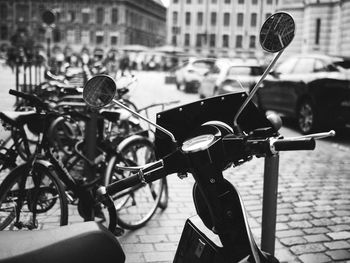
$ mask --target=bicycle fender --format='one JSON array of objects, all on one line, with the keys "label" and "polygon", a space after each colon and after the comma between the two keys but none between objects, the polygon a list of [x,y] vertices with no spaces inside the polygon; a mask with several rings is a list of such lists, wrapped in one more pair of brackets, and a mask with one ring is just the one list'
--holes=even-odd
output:
[{"label": "bicycle fender", "polygon": [[147,140],[151,143],[152,143],[149,139],[145,137],[140,135],[135,134],[133,135],[132,135],[124,139],[118,144],[117,148],[117,152],[120,152],[125,146],[126,145],[132,141],[135,140]]}]

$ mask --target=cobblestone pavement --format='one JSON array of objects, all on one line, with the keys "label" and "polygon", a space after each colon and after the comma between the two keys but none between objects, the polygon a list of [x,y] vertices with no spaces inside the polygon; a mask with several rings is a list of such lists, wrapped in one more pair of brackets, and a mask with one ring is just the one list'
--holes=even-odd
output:
[{"label": "cobblestone pavement", "polygon": [[[276,237],[276,257],[282,262],[350,262],[350,149],[346,148],[339,149],[330,141],[318,141],[316,151],[284,152],[280,154],[280,168],[278,194],[277,226]],[[135,231],[128,231],[119,239],[125,251],[127,258],[127,262],[172,262],[185,220],[190,216],[195,214],[191,193],[194,180],[190,177],[181,180],[174,175],[168,177],[170,188],[170,196],[169,207],[163,212],[159,211],[151,221],[144,227]],[[241,195],[247,210],[251,228],[258,244],[260,245],[264,159],[255,159],[237,168],[231,168],[225,171],[225,177],[236,186]],[[286,136],[295,135],[289,129],[282,129],[281,133]],[[81,220],[73,210],[71,219],[76,215],[76,220]]]}]

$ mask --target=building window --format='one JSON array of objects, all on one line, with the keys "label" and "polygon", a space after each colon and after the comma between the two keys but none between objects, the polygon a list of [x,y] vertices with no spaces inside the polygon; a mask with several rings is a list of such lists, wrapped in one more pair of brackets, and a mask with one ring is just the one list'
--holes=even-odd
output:
[{"label": "building window", "polygon": [[256,13],[252,13],[251,16],[251,27],[256,27],[257,25],[257,14]]},{"label": "building window", "polygon": [[102,34],[98,34],[100,35],[96,35],[96,44],[103,44],[104,40],[104,38]]},{"label": "building window", "polygon": [[320,33],[321,23],[321,19],[319,18],[316,19],[316,23],[315,38],[315,44],[318,45],[319,45],[320,41]]},{"label": "building window", "polygon": [[111,42],[110,40],[111,44],[112,45],[117,45],[118,43],[118,37],[116,36],[111,36],[111,40],[110,38]]},{"label": "building window", "polygon": [[230,4],[231,2],[231,0],[225,0],[225,4]]},{"label": "building window", "polygon": [[85,44],[89,44],[90,42],[90,32],[86,30],[83,30],[82,33],[82,43]]},{"label": "building window", "polygon": [[270,14],[272,13],[266,13],[265,18],[265,20],[272,15]]},{"label": "building window", "polygon": [[99,24],[103,24],[104,20],[104,8],[100,7],[96,9],[96,23]]},{"label": "building window", "polygon": [[191,13],[190,12],[186,12],[185,17],[185,23],[186,25],[190,25],[191,23]]},{"label": "building window", "polygon": [[5,20],[7,19],[8,12],[7,5],[5,4],[1,4],[0,7],[0,19]]},{"label": "building window", "polygon": [[117,8],[113,8],[112,10],[111,19],[112,24],[118,24],[119,17],[118,16],[118,10]]},{"label": "building window", "polygon": [[190,34],[186,33],[185,35],[185,39],[184,44],[186,46],[190,46]]},{"label": "building window", "polygon": [[177,46],[177,37],[178,36],[174,35],[172,37],[172,44],[173,46]]},{"label": "building window", "polygon": [[29,5],[25,4],[18,4],[17,7],[16,11],[17,17],[17,21],[28,21],[29,19]]},{"label": "building window", "polygon": [[203,0],[198,0],[198,3],[201,4],[203,3]]},{"label": "building window", "polygon": [[178,21],[178,12],[174,11],[172,17],[173,21],[173,25],[177,25]]},{"label": "building window", "polygon": [[178,3],[178,0],[173,0],[173,3],[176,4]]},{"label": "building window", "polygon": [[0,28],[0,39],[3,40],[7,40],[8,38],[8,29],[6,25],[2,25]]},{"label": "building window", "polygon": [[242,48],[243,44],[242,46],[243,39],[243,36],[241,35],[237,35],[236,38],[236,48]]},{"label": "building window", "polygon": [[67,14],[67,21],[70,22],[74,22],[76,18],[76,16],[75,11],[69,10]]},{"label": "building window", "polygon": [[203,12],[198,12],[197,15],[197,24],[198,26],[202,26],[203,24]]},{"label": "building window", "polygon": [[271,5],[273,1],[271,0],[267,0],[267,4]]},{"label": "building window", "polygon": [[237,16],[237,26],[243,26],[243,20],[244,18],[243,13],[238,13]]},{"label": "building window", "polygon": [[87,24],[89,23],[90,19],[90,14],[87,12],[83,12],[82,15],[82,23],[86,25]]},{"label": "building window", "polygon": [[187,5],[188,4],[191,4],[191,0],[186,0]]},{"label": "building window", "polygon": [[239,5],[240,4],[244,4],[244,0],[238,0]]},{"label": "building window", "polygon": [[257,5],[257,2],[259,1],[255,0],[252,0],[252,5]]},{"label": "building window", "polygon": [[214,26],[216,25],[217,15],[217,13],[215,12],[211,12],[211,25]]},{"label": "building window", "polygon": [[216,35],[214,34],[210,34],[209,45],[211,47],[215,47],[216,45]]},{"label": "building window", "polygon": [[230,24],[230,13],[224,13],[224,26],[229,26]]},{"label": "building window", "polygon": [[224,48],[228,48],[229,46],[229,35],[225,35],[227,34],[223,35],[223,40],[222,45]]},{"label": "building window", "polygon": [[212,3],[215,4],[217,3],[217,0],[211,0]]},{"label": "building window", "polygon": [[256,36],[255,35],[251,35],[249,41],[249,48],[255,48],[256,46]]},{"label": "building window", "polygon": [[74,30],[67,30],[67,42],[70,43],[74,43],[75,41],[75,34]]},{"label": "building window", "polygon": [[196,47],[201,47],[202,45],[202,34],[197,34],[196,37]]}]

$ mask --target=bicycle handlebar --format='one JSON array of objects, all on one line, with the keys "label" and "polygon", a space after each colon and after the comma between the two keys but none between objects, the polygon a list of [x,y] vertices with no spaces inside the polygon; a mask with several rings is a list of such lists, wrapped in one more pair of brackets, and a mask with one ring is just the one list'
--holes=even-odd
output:
[{"label": "bicycle handlebar", "polygon": [[9,92],[9,94],[14,95],[14,96],[22,98],[28,101],[33,104],[34,104],[34,106],[38,107],[45,110],[48,110],[49,108],[48,104],[42,101],[41,99],[34,95],[22,92],[16,90],[10,89]]}]

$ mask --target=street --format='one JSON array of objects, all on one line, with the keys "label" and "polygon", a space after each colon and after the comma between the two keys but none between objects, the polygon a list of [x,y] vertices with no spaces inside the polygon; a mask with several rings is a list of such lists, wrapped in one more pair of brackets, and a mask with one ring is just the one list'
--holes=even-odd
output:
[{"label": "street", "polygon": [[[280,153],[280,172],[279,176],[277,221],[276,256],[282,262],[350,262],[350,131],[339,137],[317,141],[316,149],[312,151],[284,152]],[[186,218],[195,214],[191,193],[194,180],[190,177],[181,180],[174,175],[169,175],[170,194],[169,206],[164,212],[158,212],[145,227],[134,231],[128,231],[119,239],[124,249],[128,262],[172,262],[184,223]],[[249,162],[236,168],[230,168],[224,172],[225,177],[237,187],[246,206],[249,222],[256,240],[260,245],[262,196],[264,159],[255,158]],[[179,100],[184,104],[198,99],[198,94],[187,94],[176,89],[175,84],[165,84],[165,73],[151,72],[140,72],[136,74],[138,82],[131,92],[131,99],[140,108],[152,103]],[[7,93],[10,88],[15,88],[14,76],[9,69],[0,68],[0,78],[2,85],[0,92],[0,110],[10,110],[15,99]],[[280,133],[286,137],[300,135],[291,125],[282,128]],[[71,218],[71,223],[76,222]]]}]

